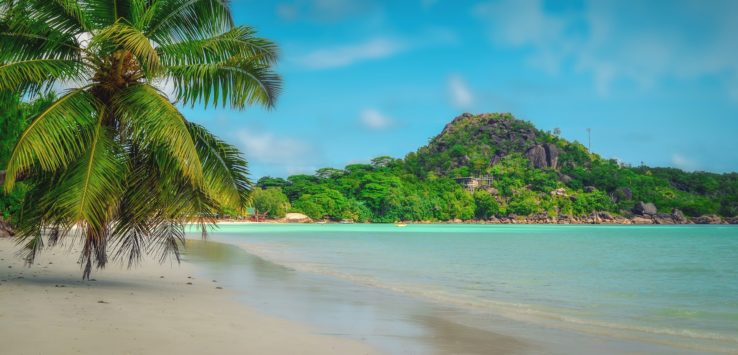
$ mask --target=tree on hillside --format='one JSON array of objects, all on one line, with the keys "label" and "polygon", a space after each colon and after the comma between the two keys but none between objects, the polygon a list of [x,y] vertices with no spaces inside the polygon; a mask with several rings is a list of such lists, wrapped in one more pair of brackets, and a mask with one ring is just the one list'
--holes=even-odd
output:
[{"label": "tree on hillside", "polygon": [[[42,230],[50,230],[50,246],[71,233],[79,233],[83,242],[80,263],[84,267],[83,278],[89,278],[92,267],[105,267],[110,248],[114,257],[135,265],[144,253],[161,252],[162,260],[169,254],[179,258],[178,246],[184,235],[183,223],[195,217],[204,225],[212,215],[225,207],[243,208],[251,185],[247,175],[247,165],[238,150],[200,126],[188,121],[173,104],[215,106],[242,109],[253,103],[273,107],[280,88],[280,78],[271,69],[278,56],[275,44],[255,36],[253,28],[234,25],[228,2],[217,0],[81,0],[77,1],[3,0],[0,15],[0,92],[30,96],[66,87],[51,105],[33,118],[16,143],[6,165],[5,191],[11,191],[20,178],[31,185],[17,227],[29,265],[44,246]],[[172,93],[162,91],[170,84]]]},{"label": "tree on hillside", "polygon": [[268,189],[254,188],[252,195],[252,205],[257,213],[262,214],[266,213],[267,216],[272,219],[285,217],[286,214],[290,207],[289,201],[286,195],[282,192],[280,188],[273,187]]}]

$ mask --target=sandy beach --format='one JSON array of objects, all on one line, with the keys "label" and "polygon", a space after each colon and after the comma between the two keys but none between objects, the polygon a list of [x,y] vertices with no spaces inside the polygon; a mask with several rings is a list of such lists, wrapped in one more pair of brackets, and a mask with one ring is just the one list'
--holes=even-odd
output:
[{"label": "sandy beach", "polygon": [[195,278],[195,266],[189,263],[160,265],[149,260],[133,271],[112,263],[107,269],[93,272],[93,280],[82,282],[80,269],[76,261],[79,249],[59,247],[42,253],[33,267],[27,269],[16,255],[17,248],[11,239],[0,239],[0,342],[3,354],[204,354],[374,354],[375,350],[361,342],[319,334],[307,326],[265,315],[235,301],[232,292],[215,281]]}]

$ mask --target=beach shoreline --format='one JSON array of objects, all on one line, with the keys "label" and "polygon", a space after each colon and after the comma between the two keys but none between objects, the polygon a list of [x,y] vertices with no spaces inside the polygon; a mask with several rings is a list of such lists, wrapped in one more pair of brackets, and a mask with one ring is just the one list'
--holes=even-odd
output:
[{"label": "beach shoreline", "polygon": [[141,266],[128,270],[117,263],[111,263],[105,270],[94,270],[90,281],[82,281],[75,246],[62,246],[43,252],[31,268],[24,267],[23,262],[16,254],[18,247],[11,238],[0,238],[0,342],[4,353],[13,354],[161,354],[166,353],[189,354],[277,354],[290,353],[313,354],[375,354],[376,350],[358,341],[318,333],[308,326],[266,315],[237,301],[227,285],[197,277],[197,266],[188,262],[159,264],[151,260],[145,261]]},{"label": "beach shoreline", "polygon": [[[255,302],[266,312],[323,328],[328,333],[340,333],[357,338],[366,336],[372,344],[384,350],[388,338],[376,329],[392,328],[398,331],[389,342],[401,338],[407,343],[423,345],[438,349],[461,342],[457,336],[466,332],[455,330],[471,328],[484,336],[466,343],[478,353],[488,345],[503,350],[479,339],[494,337],[516,349],[513,353],[585,354],[589,353],[614,354],[636,351],[642,353],[722,353],[731,347],[731,340],[713,340],[713,333],[698,331],[685,340],[679,328],[651,326],[647,327],[595,318],[591,319],[534,308],[522,307],[525,299],[537,297],[534,288],[519,295],[509,305],[503,300],[492,298],[480,304],[479,299],[466,297],[464,293],[440,293],[438,288],[413,287],[416,277],[396,282],[405,268],[389,260],[402,260],[403,264],[415,265],[411,260],[416,256],[405,249],[389,252],[381,247],[389,243],[393,250],[407,243],[415,250],[422,249],[426,241],[440,242],[438,237],[458,228],[492,232],[489,236],[513,233],[510,242],[526,239],[524,233],[546,226],[457,226],[401,228],[361,225],[274,225],[249,223],[250,227],[226,226],[221,230],[214,231],[209,240],[229,245],[246,252],[223,259],[224,251],[208,253],[219,258],[212,261],[211,276],[224,277],[228,274],[239,278],[242,287],[249,295],[245,302]],[[639,231],[653,230],[657,241],[667,234],[702,230],[709,227],[689,226],[650,226],[623,230]],[[565,236],[574,231],[587,234],[585,226],[562,226]],[[512,281],[498,274],[493,280],[475,279],[490,285]],[[349,311],[363,316],[346,325],[341,316]],[[377,255],[384,255],[389,261],[373,266],[367,260],[378,260]],[[538,260],[556,256],[548,253],[549,247],[542,247]],[[394,269],[389,280],[373,271]],[[601,231],[617,231],[617,226],[589,226]],[[554,239],[543,239],[533,245],[531,251],[539,244],[555,243]],[[630,317],[635,309],[630,308],[616,317]],[[448,236],[453,243],[462,243],[461,235]],[[357,249],[346,249],[350,240],[362,246]],[[504,244],[494,243],[495,248],[510,251]],[[243,269],[249,269],[252,277],[244,279]],[[559,276],[555,284],[567,282],[566,276]],[[715,226],[716,230],[733,230],[728,226]],[[251,260],[241,265],[232,265],[245,258]],[[437,258],[433,259],[444,265],[454,265]],[[290,315],[283,314],[285,309],[297,310]],[[317,321],[324,315],[333,322]],[[549,287],[545,294],[559,292]],[[484,248],[486,244],[479,244],[475,249]],[[522,252],[530,248],[513,248]],[[240,238],[249,233],[249,239]],[[442,268],[432,275],[444,272]],[[451,255],[464,255],[457,251]],[[557,302],[554,306],[567,303]]]}]

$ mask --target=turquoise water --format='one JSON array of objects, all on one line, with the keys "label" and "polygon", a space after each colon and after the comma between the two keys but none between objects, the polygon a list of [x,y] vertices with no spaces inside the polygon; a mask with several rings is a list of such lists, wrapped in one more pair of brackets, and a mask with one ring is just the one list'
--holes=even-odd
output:
[{"label": "turquoise water", "polygon": [[276,263],[298,270],[326,275],[464,309],[475,314],[489,313],[514,319],[598,334],[643,339],[702,349],[738,350],[738,228],[731,226],[568,226],[546,225],[412,225],[402,228],[391,225],[248,225],[223,225],[212,234],[214,239],[240,245],[250,252]]}]

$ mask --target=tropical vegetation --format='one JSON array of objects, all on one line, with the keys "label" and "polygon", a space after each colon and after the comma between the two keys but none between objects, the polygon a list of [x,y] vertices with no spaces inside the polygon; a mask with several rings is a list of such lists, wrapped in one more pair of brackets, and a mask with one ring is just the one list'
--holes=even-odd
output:
[{"label": "tropical vegetation", "polygon": [[[400,159],[379,157],[366,164],[351,164],[342,169],[324,168],[311,175],[296,175],[286,178],[264,177],[258,180],[257,187],[281,191],[291,204],[291,211],[304,213],[314,219],[349,220],[378,222],[415,221],[481,220],[497,217],[542,215],[549,216],[582,216],[601,211],[627,216],[638,201],[653,202],[661,213],[672,213],[676,208],[688,216],[712,214],[738,216],[738,173],[720,174],[704,172],[687,172],[673,168],[633,167],[592,153],[580,143],[567,141],[556,134],[536,129],[531,123],[517,119],[509,114],[465,115],[457,118],[426,145]],[[556,162],[543,166],[533,165],[531,152],[544,145],[557,152]],[[471,191],[461,184],[459,178],[491,176],[491,183]]]},{"label": "tropical vegetation", "polygon": [[48,231],[50,246],[70,235],[78,235],[83,242],[80,263],[84,267],[83,278],[89,278],[92,267],[105,267],[109,255],[133,265],[146,253],[159,253],[163,261],[172,254],[178,261],[184,222],[193,220],[206,225],[218,211],[228,208],[239,210],[246,206],[251,185],[246,162],[237,149],[181,115],[179,106],[227,107],[240,110],[255,103],[272,108],[280,89],[280,78],[272,69],[277,59],[277,47],[270,41],[257,37],[253,28],[234,25],[227,0],[78,0],[1,0],[0,5],[0,92],[4,97],[35,98],[53,91],[59,95],[28,119],[7,157],[4,190],[12,195],[22,180],[26,196],[14,223],[28,263],[44,248],[43,232]]}]

